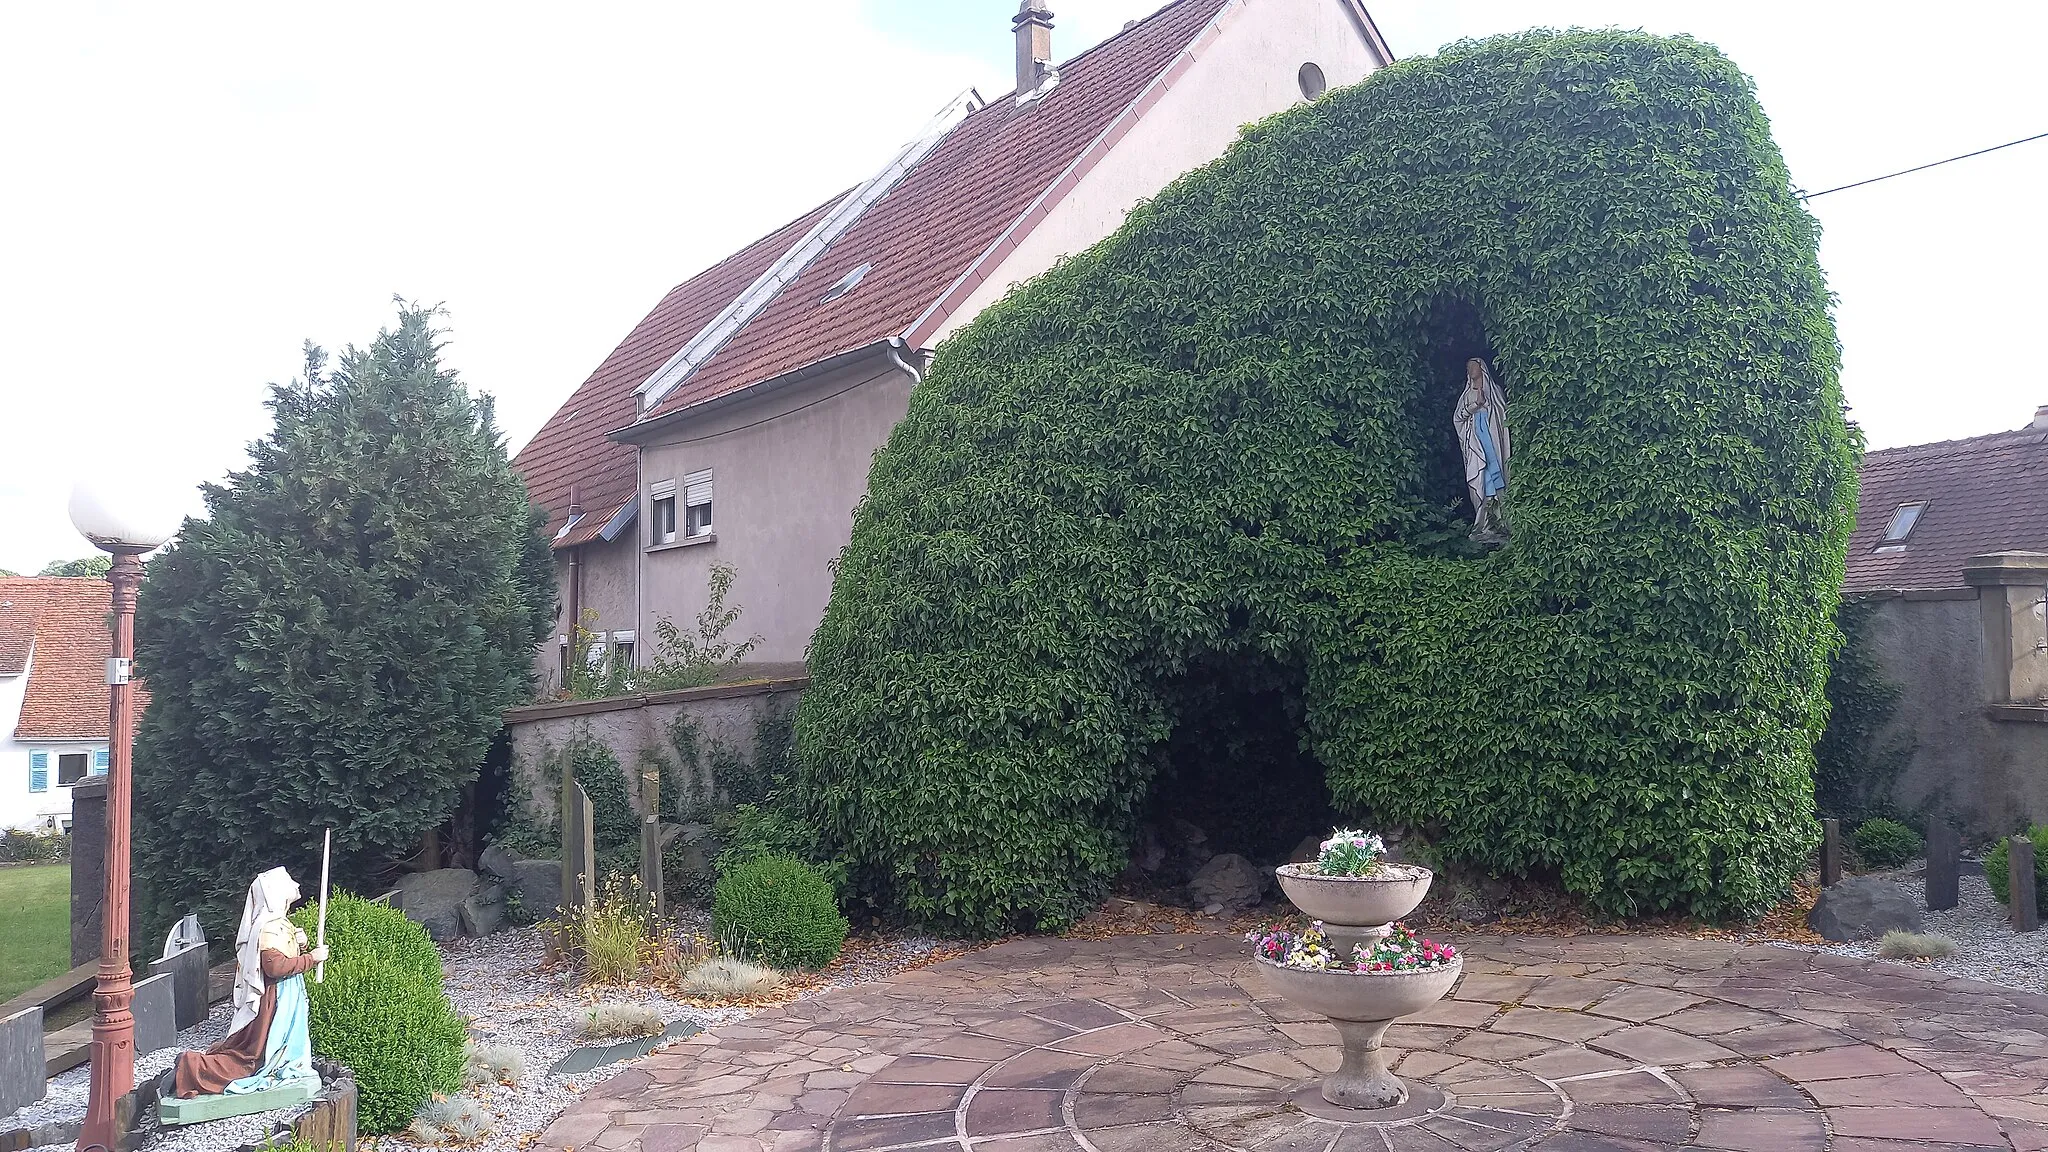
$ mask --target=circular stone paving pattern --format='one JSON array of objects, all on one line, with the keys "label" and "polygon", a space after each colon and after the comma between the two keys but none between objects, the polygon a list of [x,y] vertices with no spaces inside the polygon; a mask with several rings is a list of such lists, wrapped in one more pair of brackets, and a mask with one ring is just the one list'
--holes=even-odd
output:
[{"label": "circular stone paving pattern", "polygon": [[1234,936],[1013,941],[930,968],[770,1010],[717,1028],[642,1060],[592,1091],[545,1132],[540,1148],[642,1152],[1074,1152],[1647,1152],[1689,1147],[1737,1152],[2048,1152],[2048,998],[1906,968],[1730,942],[1615,938],[1473,940],[1464,975],[1449,997],[1389,1029],[1388,1061],[1411,1089],[1407,1105],[1366,1113],[1327,1106],[1316,1089],[1338,1058],[1334,1028],[1269,993]]}]

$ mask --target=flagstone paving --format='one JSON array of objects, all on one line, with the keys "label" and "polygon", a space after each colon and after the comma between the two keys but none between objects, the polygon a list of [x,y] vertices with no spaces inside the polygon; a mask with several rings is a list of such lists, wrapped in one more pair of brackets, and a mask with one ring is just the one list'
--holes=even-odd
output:
[{"label": "flagstone paving", "polygon": [[1270,994],[1234,936],[1161,935],[1093,940],[1031,939],[761,1013],[650,1055],[589,1093],[542,1134],[542,1148],[720,1152],[1170,1152],[1231,1149],[1240,1152],[1636,1152],[1687,1147],[1739,1152],[1912,1152],[1945,1149],[2048,1150],[2048,998],[1917,969],[1763,946],[1663,938],[1482,939],[1471,942],[1461,983],[1443,1003],[1392,1028],[1386,1043],[1413,1095],[1408,1105],[1369,1115],[1325,1106],[1313,1086],[1338,1060],[1333,1028]]}]

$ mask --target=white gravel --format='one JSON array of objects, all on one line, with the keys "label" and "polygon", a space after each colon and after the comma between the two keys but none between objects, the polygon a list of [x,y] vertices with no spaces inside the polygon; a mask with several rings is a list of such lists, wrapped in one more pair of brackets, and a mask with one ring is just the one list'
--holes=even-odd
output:
[{"label": "white gravel", "polygon": [[[586,990],[570,971],[541,972],[546,946],[537,930],[527,928],[441,945],[447,992],[458,1011],[472,1018],[471,1034],[478,1042],[515,1047],[526,1061],[526,1077],[519,1085],[484,1085],[468,1091],[494,1115],[493,1130],[476,1149],[521,1149],[584,1092],[630,1066],[629,1060],[567,1077],[550,1075],[549,1066],[585,1041],[577,1032],[587,1006],[601,1002],[641,1003],[655,1009],[666,1023],[688,1018],[707,1028],[747,1016],[748,1008],[705,1009],[671,1000],[654,987],[639,985]],[[226,1152],[259,1139],[289,1109],[174,1129],[159,1129],[148,1119],[148,1152]],[[833,973],[833,981],[807,995],[889,977],[953,944],[925,937],[904,937],[867,949]],[[51,1081],[47,1099],[0,1119],[0,1128],[23,1127],[83,1117],[89,1070],[82,1066]],[[138,1059],[137,1083],[169,1067],[179,1049],[206,1047],[225,1034],[230,1010],[222,1003],[206,1022],[180,1034],[177,1047]],[[412,1142],[396,1136],[365,1140],[365,1147],[410,1148]]]},{"label": "white gravel", "polygon": [[[1983,875],[1966,875],[1959,878],[1959,903],[1955,909],[1923,912],[1922,931],[1946,936],[1957,943],[1957,951],[1950,957],[1928,961],[1887,961],[1913,966],[1929,965],[1949,975],[1982,980],[2010,988],[2036,992],[2048,991],[2048,928],[2022,935],[2011,930],[2004,906],[1995,900]],[[1822,945],[1808,949],[1842,956],[1877,957],[1878,941]],[[1911,867],[1890,874],[1919,899],[1924,897],[1924,874]]]}]

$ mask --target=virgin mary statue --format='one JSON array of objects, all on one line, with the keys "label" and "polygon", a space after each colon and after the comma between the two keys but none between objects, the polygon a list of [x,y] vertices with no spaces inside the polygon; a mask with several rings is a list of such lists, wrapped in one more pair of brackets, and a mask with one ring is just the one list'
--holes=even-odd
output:
[{"label": "virgin mary statue", "polygon": [[1469,500],[1474,512],[1473,539],[1494,544],[1506,540],[1507,530],[1502,505],[1508,482],[1509,439],[1505,399],[1495,378],[1483,359],[1473,358],[1466,365],[1466,387],[1459,396],[1454,412],[1454,423],[1463,455]]},{"label": "virgin mary statue", "polygon": [[302,974],[328,957],[325,946],[306,950],[307,936],[285,917],[301,890],[282,867],[261,873],[250,886],[237,936],[236,969],[233,990],[234,1011],[228,1036],[204,1052],[180,1052],[174,1071],[174,1095],[183,1099],[198,1095],[254,1093],[318,1077],[311,1063],[308,1023],[308,1001]]}]

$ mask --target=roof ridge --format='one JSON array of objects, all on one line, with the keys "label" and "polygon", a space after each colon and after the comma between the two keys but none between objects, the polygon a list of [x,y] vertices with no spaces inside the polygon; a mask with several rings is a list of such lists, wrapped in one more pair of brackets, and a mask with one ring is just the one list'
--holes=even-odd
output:
[{"label": "roof ridge", "polygon": [[[2003,430],[1966,437],[1865,451],[1865,460],[1875,457],[1890,457],[1895,458],[1913,455],[1932,454],[1940,451],[2002,439],[2015,439],[2023,442],[2039,442],[2044,438],[2048,438],[2048,430],[2030,426],[2017,429]],[[2032,441],[2026,441],[2025,437],[2032,437]]]}]

